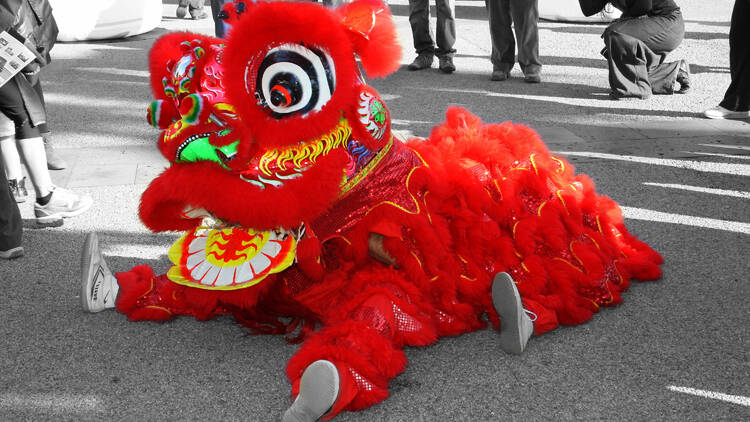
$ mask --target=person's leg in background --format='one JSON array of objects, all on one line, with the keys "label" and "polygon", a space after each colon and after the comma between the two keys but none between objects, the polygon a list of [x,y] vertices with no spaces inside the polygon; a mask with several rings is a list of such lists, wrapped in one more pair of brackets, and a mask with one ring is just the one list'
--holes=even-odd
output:
[{"label": "person's leg in background", "polygon": [[[0,112],[0,156],[4,169],[3,174],[6,179],[16,203],[21,203],[25,202],[28,194],[25,184],[26,179],[23,175],[22,162],[17,147],[15,137],[15,124],[7,117]],[[5,187],[0,185],[0,189]]]},{"label": "person's leg in background", "polygon": [[23,255],[24,251],[21,245],[22,237],[22,221],[18,207],[8,186],[3,160],[0,160],[0,258],[5,259],[10,259],[19,257]]},{"label": "person's leg in background", "polygon": [[524,74],[524,81],[531,83],[539,83],[541,80],[541,64],[539,56],[539,47],[538,24],[539,15],[538,8],[538,0],[510,0],[510,10],[513,20],[518,49],[518,62]]},{"label": "person's leg in background", "polygon": [[212,17],[214,22],[215,36],[219,38],[223,38],[226,34],[227,27],[224,21],[220,15],[225,0],[211,0],[211,5]]},{"label": "person's leg in background", "polygon": [[643,17],[619,20],[608,27],[603,34],[605,48],[602,53],[608,61],[610,86],[613,98],[629,97],[648,98],[652,94],[673,94],[676,81],[681,80],[680,93],[685,93],[689,88],[689,71],[686,61],[665,62],[666,55],[678,47],[684,36],[684,24],[680,11],[678,11],[666,16]]},{"label": "person's leg in background", "polygon": [[731,82],[719,106],[705,111],[704,116],[711,118],[721,118],[744,119],[750,118],[750,41],[750,0],[736,0],[734,6],[732,14],[729,35],[730,57],[730,70]]},{"label": "person's leg in background", "polygon": [[508,78],[515,62],[515,39],[511,28],[512,22],[510,11],[510,0],[485,0],[485,4],[488,12],[488,18],[490,30],[492,49],[490,59],[493,65],[493,71],[491,76],[491,80],[496,81],[503,81]]},{"label": "person's leg in background", "polygon": [[453,56],[456,50],[453,48],[456,39],[455,18],[455,0],[436,0],[436,13],[437,17],[436,32],[436,39],[437,47],[436,54],[439,59],[439,69],[444,73],[450,74],[456,70],[455,66],[453,62]]},{"label": "person's leg in background", "polygon": [[193,20],[199,20],[204,19],[208,17],[208,13],[204,10],[204,0],[190,0],[188,9],[191,16]]},{"label": "person's leg in background", "polygon": [[[67,168],[67,163],[55,151],[52,144],[50,131],[46,122],[39,125],[39,131],[43,138],[48,168],[50,170],[61,170]],[[32,86],[41,101],[46,113],[46,105],[40,79],[38,77]]]},{"label": "person's leg in background", "polygon": [[407,66],[409,70],[420,70],[431,67],[434,60],[435,50],[435,44],[431,32],[430,21],[429,0],[409,0],[409,20],[412,32],[414,45],[417,56],[413,62]]}]

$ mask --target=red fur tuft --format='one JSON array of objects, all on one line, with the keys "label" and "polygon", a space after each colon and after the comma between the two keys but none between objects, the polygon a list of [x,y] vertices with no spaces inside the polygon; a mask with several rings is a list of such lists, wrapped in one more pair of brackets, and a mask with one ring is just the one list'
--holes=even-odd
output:
[{"label": "red fur tuft", "polygon": [[358,0],[344,5],[336,10],[341,17],[343,25],[347,30],[354,46],[354,50],[360,59],[363,67],[369,77],[384,77],[399,69],[402,52],[395,26],[389,7],[379,0]]}]

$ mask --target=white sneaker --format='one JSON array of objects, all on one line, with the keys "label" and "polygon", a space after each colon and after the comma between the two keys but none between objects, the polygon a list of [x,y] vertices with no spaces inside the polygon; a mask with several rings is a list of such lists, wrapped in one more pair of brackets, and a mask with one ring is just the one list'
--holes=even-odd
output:
[{"label": "white sneaker", "polygon": [[305,370],[300,381],[299,393],[292,405],[283,415],[282,422],[314,422],[327,413],[336,401],[339,390],[339,375],[335,365],[331,362],[326,360],[318,360],[309,365]]},{"label": "white sneaker", "polygon": [[518,290],[511,276],[508,273],[502,272],[496,275],[493,281],[492,288],[492,296],[493,304],[499,316],[501,322],[500,341],[501,348],[508,353],[519,355],[523,352],[530,337],[533,333],[533,323],[530,318],[523,309]]},{"label": "white sneaker", "polygon": [[102,256],[98,244],[98,238],[96,233],[89,233],[86,237],[82,254],[81,265],[82,282],[81,285],[81,303],[84,311],[93,313],[102,311],[109,308],[114,308],[119,288],[116,278],[112,274]]},{"label": "white sneaker", "polygon": [[725,108],[719,105],[713,108],[707,110],[703,113],[705,117],[712,119],[746,119],[750,118],[750,111],[733,111]]},{"label": "white sneaker", "polygon": [[52,193],[50,200],[46,205],[41,205],[35,202],[34,209],[37,222],[44,225],[66,218],[76,216],[88,210],[94,202],[89,195],[78,195],[71,191],[60,187],[54,187]]}]

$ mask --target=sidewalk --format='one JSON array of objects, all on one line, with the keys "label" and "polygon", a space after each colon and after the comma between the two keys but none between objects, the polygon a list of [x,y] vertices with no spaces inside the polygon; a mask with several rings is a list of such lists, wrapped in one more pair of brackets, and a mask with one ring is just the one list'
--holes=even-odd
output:
[{"label": "sidewalk", "polygon": [[[715,139],[750,135],[750,124],[746,121],[714,121],[697,117],[700,111],[716,104],[728,83],[728,24],[717,19],[728,13],[731,5],[717,5],[699,19],[690,19],[691,8],[705,14],[706,8],[694,2],[686,2],[687,37],[673,57],[687,57],[693,64],[695,88],[689,95],[660,96],[644,101],[612,101],[607,98],[606,65],[598,56],[602,25],[540,22],[541,53],[544,64],[542,85],[523,84],[517,66],[510,81],[490,83],[489,36],[483,1],[458,1],[456,73],[448,77],[435,69],[419,72],[401,71],[385,79],[370,81],[387,100],[394,119],[394,128],[423,136],[442,119],[444,109],[451,104],[465,106],[488,122],[510,120],[528,124],[537,130],[551,149],[570,144],[590,144],[590,149],[635,148],[647,143],[669,152],[681,139],[700,137]],[[163,19],[159,28],[149,33],[127,39],[88,43],[58,44],[53,51],[54,62],[43,76],[56,144],[60,153],[71,165],[65,171],[53,172],[54,181],[60,185],[82,190],[132,186],[137,193],[167,165],[154,146],[159,133],[146,124],[145,111],[151,100],[148,83],[147,56],[151,43],[167,31],[184,30],[212,35],[213,20],[178,19],[174,16],[175,4],[163,4]],[[405,65],[413,59],[407,0],[393,0],[391,4],[404,52],[402,61]],[[23,213],[28,219],[31,210],[24,208]]]}]

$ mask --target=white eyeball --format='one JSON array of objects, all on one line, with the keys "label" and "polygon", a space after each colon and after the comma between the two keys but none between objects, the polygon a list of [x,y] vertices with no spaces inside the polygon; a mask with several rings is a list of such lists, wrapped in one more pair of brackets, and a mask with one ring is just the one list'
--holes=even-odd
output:
[{"label": "white eyeball", "polygon": [[[246,79],[246,85],[255,86],[254,92],[250,92],[258,99],[260,105],[268,109],[273,117],[280,119],[298,113],[305,113],[319,110],[330,100],[335,87],[335,71],[332,59],[327,53],[298,44],[284,44],[268,51],[257,69],[253,85]],[[247,78],[253,78],[253,75],[246,75]]]}]

